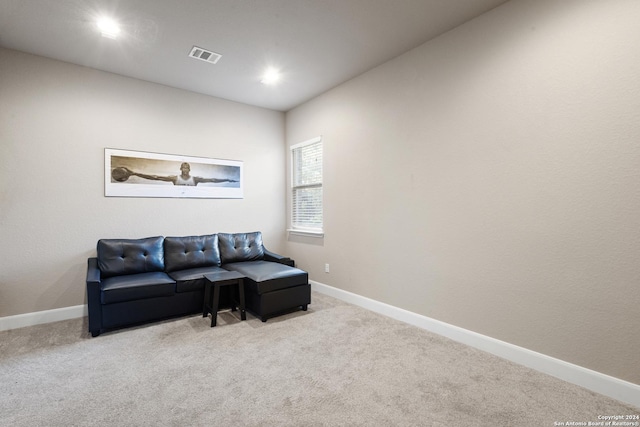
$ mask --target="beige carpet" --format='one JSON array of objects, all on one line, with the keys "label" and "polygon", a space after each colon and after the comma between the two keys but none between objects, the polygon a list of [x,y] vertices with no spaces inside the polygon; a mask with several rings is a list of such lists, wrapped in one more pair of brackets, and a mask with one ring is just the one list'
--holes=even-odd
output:
[{"label": "beige carpet", "polygon": [[263,323],[249,315],[247,321],[240,322],[235,313],[221,312],[217,327],[209,328],[209,319],[195,316],[117,331],[90,338],[85,318],[9,331],[0,332],[0,426],[410,426],[553,426],[557,423],[598,421],[598,415],[637,414],[640,410],[428,332],[345,303],[315,292],[308,311],[289,314]]}]

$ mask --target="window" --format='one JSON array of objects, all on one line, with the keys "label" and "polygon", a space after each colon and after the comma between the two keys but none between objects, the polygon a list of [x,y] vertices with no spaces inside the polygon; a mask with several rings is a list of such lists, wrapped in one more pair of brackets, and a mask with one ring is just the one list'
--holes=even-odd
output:
[{"label": "window", "polygon": [[291,182],[292,209],[291,213],[292,223],[292,231],[313,234],[322,234],[323,230],[323,155],[322,138],[319,137],[291,146],[291,165],[292,169]]}]

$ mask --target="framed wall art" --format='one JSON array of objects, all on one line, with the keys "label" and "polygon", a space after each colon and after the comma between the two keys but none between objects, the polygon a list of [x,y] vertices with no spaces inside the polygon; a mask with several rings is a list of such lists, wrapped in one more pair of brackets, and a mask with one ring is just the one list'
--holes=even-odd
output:
[{"label": "framed wall art", "polygon": [[166,197],[189,198],[243,198],[243,162],[239,161],[156,153],[142,152],[105,148],[105,196],[112,197]]}]

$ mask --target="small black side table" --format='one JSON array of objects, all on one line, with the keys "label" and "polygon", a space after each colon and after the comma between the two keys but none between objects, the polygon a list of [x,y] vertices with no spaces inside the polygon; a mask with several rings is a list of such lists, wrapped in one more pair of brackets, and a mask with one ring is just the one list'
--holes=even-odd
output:
[{"label": "small black side table", "polygon": [[[205,285],[205,292],[203,308],[203,317],[206,317],[210,312],[212,316],[211,321],[211,327],[216,326],[218,307],[219,309],[219,295],[221,286],[233,285],[237,285],[241,317],[241,320],[246,320],[245,302],[244,293],[244,286],[243,279],[246,277],[236,271],[222,271],[220,272],[205,274],[204,276],[206,280]],[[232,294],[231,303],[231,307],[232,311],[236,311],[235,301]],[[211,288],[213,288],[213,296],[211,296]]]}]

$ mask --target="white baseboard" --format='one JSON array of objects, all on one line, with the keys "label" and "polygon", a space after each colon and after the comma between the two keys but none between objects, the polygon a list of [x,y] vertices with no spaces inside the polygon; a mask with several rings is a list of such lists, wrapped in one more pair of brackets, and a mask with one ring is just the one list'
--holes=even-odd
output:
[{"label": "white baseboard", "polygon": [[519,364],[598,393],[640,408],[640,385],[635,384],[539,353],[427,317],[346,291],[314,281],[310,281],[314,291],[339,299],[346,302],[421,328]]},{"label": "white baseboard", "polygon": [[0,331],[8,330],[65,320],[87,316],[87,305],[80,305],[68,307],[42,311],[17,315],[12,316],[0,317]]}]

